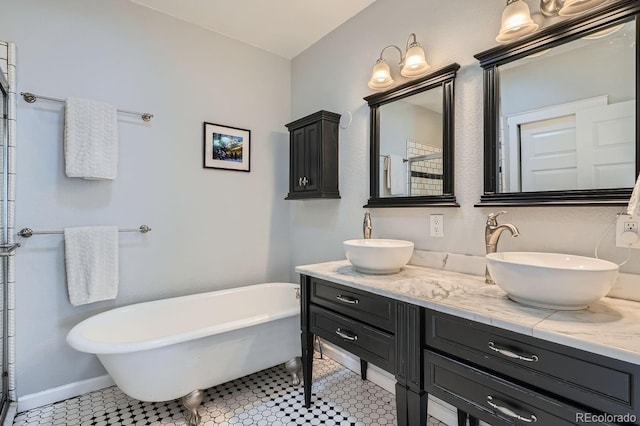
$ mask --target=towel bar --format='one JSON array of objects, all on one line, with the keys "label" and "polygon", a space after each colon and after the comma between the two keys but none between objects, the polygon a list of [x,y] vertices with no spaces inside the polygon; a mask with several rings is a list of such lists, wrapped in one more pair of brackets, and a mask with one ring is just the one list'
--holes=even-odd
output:
[{"label": "towel bar", "polygon": [[[66,100],[55,98],[38,95],[28,92],[21,92],[20,94],[27,103],[34,103],[38,98],[52,101],[64,103]],[[154,115],[149,113],[144,113],[132,111],[127,110],[117,109],[118,112],[123,113],[141,116],[142,120],[148,123]]]},{"label": "towel bar", "polygon": [[[18,233],[19,237],[28,238],[34,235],[43,234],[63,234],[63,231],[34,231],[29,228],[22,228]],[[143,224],[139,228],[135,229],[119,229],[118,232],[135,232],[146,233],[151,231],[151,228],[148,226]]]}]

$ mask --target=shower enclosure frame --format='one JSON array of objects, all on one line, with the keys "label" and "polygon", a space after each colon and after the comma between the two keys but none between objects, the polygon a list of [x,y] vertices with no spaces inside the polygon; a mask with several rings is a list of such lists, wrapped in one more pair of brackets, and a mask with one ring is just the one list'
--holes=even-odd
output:
[{"label": "shower enclosure frame", "polygon": [[6,52],[6,55],[0,55],[0,91],[2,95],[3,109],[2,113],[3,131],[0,135],[0,148],[2,152],[1,168],[0,207],[0,296],[2,323],[0,329],[2,337],[0,380],[3,386],[0,392],[0,424],[4,424],[13,419],[17,410],[16,374],[15,361],[15,256],[15,221],[14,214],[15,210],[16,142],[16,113],[17,107],[16,84],[16,48],[14,43],[0,41],[0,47],[2,53]]},{"label": "shower enclosure frame", "polygon": [[[4,73],[0,72],[0,93],[2,101],[1,117],[2,123],[0,130],[2,128],[0,145],[2,152],[2,172],[0,192],[1,203],[0,208],[0,224],[2,237],[0,241],[3,245],[7,243],[8,223],[8,205],[7,201],[8,187],[7,183],[8,149],[8,123],[9,87],[6,79]],[[1,264],[0,268],[1,274],[0,278],[1,290],[0,300],[1,318],[0,323],[3,325],[0,328],[1,338],[0,357],[0,379],[1,383],[0,388],[0,422],[3,423],[8,411],[8,382],[7,363],[8,359],[7,342],[7,329],[8,317],[7,312],[8,308],[6,287],[7,283],[8,257],[3,255],[0,259]]]}]

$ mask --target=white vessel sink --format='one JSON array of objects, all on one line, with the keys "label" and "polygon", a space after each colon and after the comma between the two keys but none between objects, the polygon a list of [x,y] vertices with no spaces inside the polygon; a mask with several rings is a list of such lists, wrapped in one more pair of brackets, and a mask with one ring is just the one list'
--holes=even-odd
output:
[{"label": "white vessel sink", "polygon": [[414,243],[409,241],[390,239],[356,239],[344,241],[344,246],[347,259],[351,262],[357,271],[368,274],[391,274],[399,272],[403,266],[407,264],[411,257],[414,249]]},{"label": "white vessel sink", "polygon": [[509,298],[520,303],[537,307],[562,310],[575,310],[584,309],[607,294],[615,282],[618,272],[618,266],[611,262],[594,258],[566,254],[527,252],[501,252],[486,254],[488,270],[496,284],[506,292]]}]

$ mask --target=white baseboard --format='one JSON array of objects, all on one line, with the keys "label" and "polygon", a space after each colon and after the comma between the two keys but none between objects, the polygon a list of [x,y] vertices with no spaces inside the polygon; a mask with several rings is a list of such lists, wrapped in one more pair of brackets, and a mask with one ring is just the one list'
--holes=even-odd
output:
[{"label": "white baseboard", "polygon": [[[453,426],[457,426],[457,411],[455,407],[437,398],[430,395],[428,405],[428,414],[446,425]],[[349,353],[330,343],[323,340],[322,343],[323,353],[333,360],[353,371],[360,374],[360,362],[359,358]],[[367,380],[372,382],[395,395],[395,378],[389,373],[373,365],[369,364],[367,371]]]},{"label": "white baseboard", "polygon": [[72,383],[32,394],[29,394],[18,398],[17,412],[21,412],[85,394],[86,393],[98,390],[114,385],[113,381],[109,375],[104,375],[98,377]]}]

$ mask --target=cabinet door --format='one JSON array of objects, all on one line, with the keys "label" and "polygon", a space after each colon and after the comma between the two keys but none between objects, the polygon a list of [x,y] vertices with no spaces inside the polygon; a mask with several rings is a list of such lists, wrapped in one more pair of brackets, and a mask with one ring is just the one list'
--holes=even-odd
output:
[{"label": "cabinet door", "polygon": [[318,122],[304,127],[296,129],[292,131],[292,147],[293,155],[291,167],[292,191],[298,193],[313,191],[318,191],[320,159],[319,153],[320,147],[320,126]]},{"label": "cabinet door", "polygon": [[[425,386],[429,393],[494,426],[505,426],[534,424],[544,426],[567,426],[590,423],[584,418],[595,418],[598,412],[592,413],[583,406],[575,406],[563,400],[551,397],[502,378],[433,352],[425,351]],[[595,420],[592,424],[609,425]]]},{"label": "cabinet door", "polygon": [[300,128],[292,131],[291,136],[292,142],[291,140],[292,160],[290,166],[291,192],[299,192],[304,191],[304,186],[301,182],[305,172],[305,128]]},{"label": "cabinet door", "polygon": [[314,334],[354,354],[359,357],[372,363],[390,373],[394,374],[395,336],[364,323],[311,304],[309,311],[309,330]]},{"label": "cabinet door", "polygon": [[312,303],[319,305],[331,310],[350,317],[389,332],[393,333],[396,327],[396,322],[395,311],[396,303],[391,299],[368,292],[355,289],[312,277],[310,299]]},{"label": "cabinet door", "polygon": [[469,363],[529,385],[602,412],[617,414],[631,413],[638,416],[640,412],[640,366],[546,341],[438,312],[427,311],[425,340],[428,347],[450,354]]},{"label": "cabinet door", "polygon": [[318,191],[321,177],[320,174],[320,155],[321,139],[320,122],[304,127],[304,164],[303,179],[306,178],[304,188],[305,191]]}]

